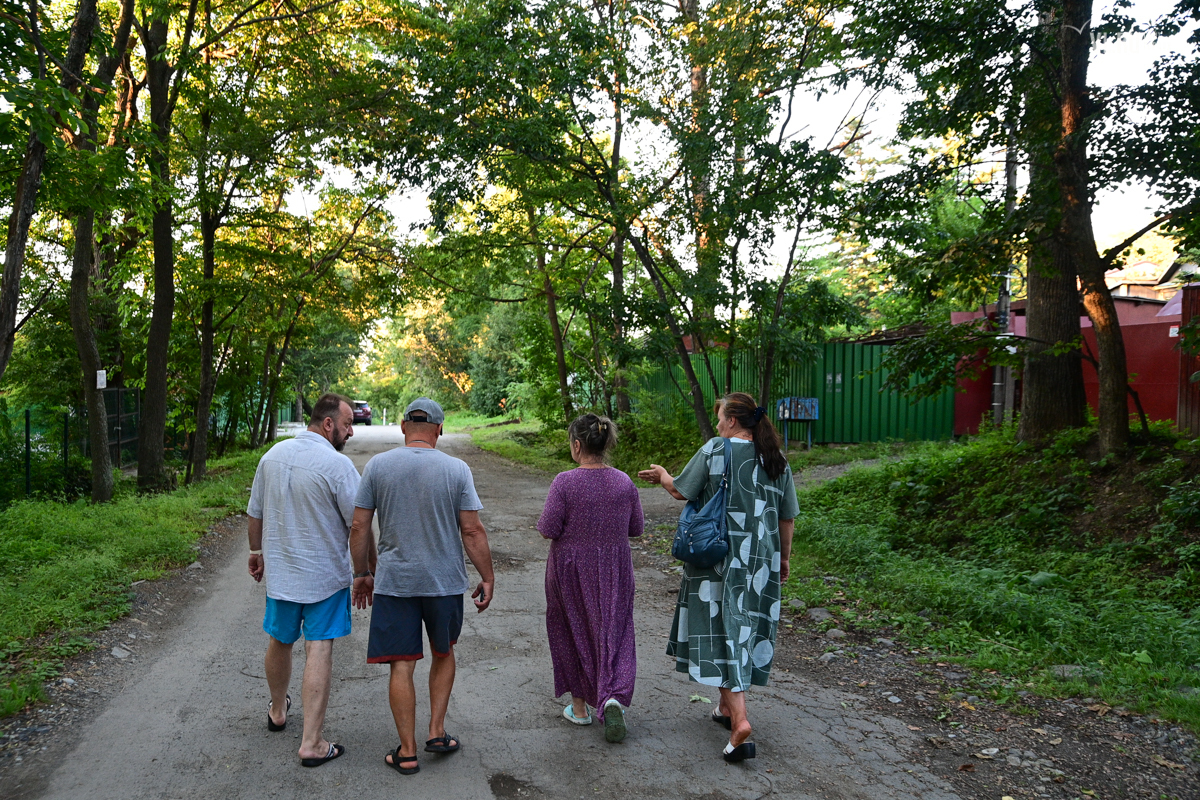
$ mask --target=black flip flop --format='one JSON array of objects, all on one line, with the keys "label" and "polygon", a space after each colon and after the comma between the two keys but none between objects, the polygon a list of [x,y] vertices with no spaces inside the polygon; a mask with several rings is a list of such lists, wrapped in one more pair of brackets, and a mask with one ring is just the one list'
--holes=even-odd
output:
[{"label": "black flip flop", "polygon": [[[446,733],[445,735],[427,740],[424,748],[426,752],[443,753],[451,753],[459,750],[461,746],[461,741],[455,736]],[[453,746],[449,743],[453,741]]]},{"label": "black flip flop", "polygon": [[735,763],[756,757],[756,750],[754,742],[745,742],[735,747],[727,747],[723,754],[723,758],[726,762]]},{"label": "black flip flop", "polygon": [[301,765],[304,767],[317,767],[344,754],[345,749],[342,745],[334,743],[330,743],[329,753],[324,757],[320,758],[301,758]]},{"label": "black flip flop", "polygon": [[718,709],[714,709],[711,715],[712,721],[722,725],[726,730],[731,730],[731,717],[720,714]]},{"label": "black flip flop", "polygon": [[[420,768],[417,756],[407,757],[400,756],[401,745],[396,747],[395,751],[385,755],[385,764],[403,775],[410,775],[419,772]],[[399,765],[403,762],[414,762],[416,765],[412,767],[403,767]],[[386,755],[392,755],[392,761],[386,761]]]},{"label": "black flip flop", "polygon": [[272,704],[270,700],[268,704],[268,721],[267,726],[269,731],[274,732],[283,731],[286,727],[287,722],[286,715],[290,710],[292,704],[292,700],[289,694],[285,696],[286,701],[285,710],[285,720],[283,724],[275,724],[271,718],[270,711]]}]

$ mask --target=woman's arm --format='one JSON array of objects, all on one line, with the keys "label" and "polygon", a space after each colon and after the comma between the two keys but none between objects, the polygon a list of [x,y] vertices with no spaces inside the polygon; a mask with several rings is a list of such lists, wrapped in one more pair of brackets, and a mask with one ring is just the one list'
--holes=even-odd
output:
[{"label": "woman's arm", "polygon": [[562,498],[557,479],[550,487],[545,506],[537,524],[538,531],[545,539],[556,540],[561,536],[565,527],[566,505]]},{"label": "woman's arm", "polygon": [[639,471],[638,478],[653,484],[660,484],[673,497],[679,500],[688,500],[685,496],[675,489],[673,478],[665,468],[656,464],[652,464],[650,468],[646,470]]},{"label": "woman's arm", "polygon": [[635,486],[630,481],[629,490],[632,494],[632,502],[628,534],[629,538],[634,538],[642,536],[644,529],[644,516],[640,501],[640,497]]},{"label": "woman's arm", "polygon": [[781,559],[780,566],[780,580],[781,584],[787,582],[790,572],[790,560],[794,531],[794,519],[779,520],[780,550]]}]

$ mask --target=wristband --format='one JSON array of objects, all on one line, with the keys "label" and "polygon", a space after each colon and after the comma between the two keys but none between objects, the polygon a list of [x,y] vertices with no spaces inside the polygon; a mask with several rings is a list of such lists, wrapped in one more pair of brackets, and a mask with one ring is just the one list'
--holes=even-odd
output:
[{"label": "wristband", "polygon": [[259,550],[250,550],[249,553],[251,555],[260,555],[264,554],[262,549],[257,549]]},{"label": "wristband", "polygon": [[362,572],[353,574],[353,578],[357,579],[370,576],[373,577],[374,573],[370,571],[366,571]]}]

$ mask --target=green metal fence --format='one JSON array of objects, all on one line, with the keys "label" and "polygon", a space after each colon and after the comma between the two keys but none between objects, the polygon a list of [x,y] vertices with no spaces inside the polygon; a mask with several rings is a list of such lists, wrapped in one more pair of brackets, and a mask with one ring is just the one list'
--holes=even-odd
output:
[{"label": "green metal fence", "polygon": [[[775,402],[782,397],[816,397],[819,402],[819,418],[812,426],[814,443],[850,443],[893,440],[927,440],[948,439],[953,435],[954,393],[948,389],[934,397],[913,402],[893,391],[881,391],[886,372],[877,371],[887,346],[840,342],[823,344],[815,361],[804,363],[781,363],[776,365],[770,413],[775,415]],[[675,403],[688,391],[682,368],[675,360],[648,373],[639,383],[637,402],[662,407]],[[725,354],[709,355],[707,366],[703,354],[690,355],[708,407],[724,389],[726,376]],[[757,361],[753,353],[735,353],[732,389],[758,395],[760,381]],[[792,423],[794,437],[804,433],[801,423]]]}]

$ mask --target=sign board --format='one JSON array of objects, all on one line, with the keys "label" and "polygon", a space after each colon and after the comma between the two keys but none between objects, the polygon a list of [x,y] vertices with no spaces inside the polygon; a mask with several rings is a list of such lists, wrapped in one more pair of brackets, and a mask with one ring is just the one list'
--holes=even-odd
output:
[{"label": "sign board", "polygon": [[[784,432],[784,451],[788,449],[788,423],[795,421],[809,423],[806,425],[809,450],[812,446],[812,422],[818,420],[818,398],[789,397],[780,399],[777,404],[776,418]],[[842,376],[838,374],[839,383]]]},{"label": "sign board", "polygon": [[106,370],[97,370],[96,375],[96,388],[98,390],[107,388],[106,375]]},{"label": "sign board", "polygon": [[787,420],[794,421],[813,421],[818,419],[818,398],[810,398],[792,397],[778,400],[776,418],[781,421]]}]

